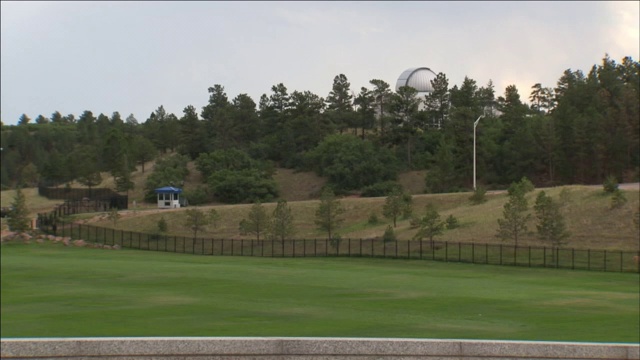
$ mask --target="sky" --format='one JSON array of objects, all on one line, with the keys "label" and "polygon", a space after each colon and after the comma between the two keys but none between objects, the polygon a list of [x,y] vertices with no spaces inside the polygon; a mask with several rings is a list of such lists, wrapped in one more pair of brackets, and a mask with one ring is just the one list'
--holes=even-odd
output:
[{"label": "sky", "polygon": [[54,111],[79,116],[85,110],[109,115],[118,110],[123,119],[132,114],[142,123],[160,106],[181,118],[185,106],[192,105],[200,111],[209,99],[208,87],[223,85],[230,100],[242,93],[248,94],[257,104],[262,94],[270,94],[272,85],[283,83],[289,91],[310,91],[322,97],[329,95],[335,75],[346,75],[355,94],[372,79],[382,79],[394,87],[398,76],[409,67],[425,67],[447,75],[450,86],[460,85],[466,76],[483,86],[492,81],[499,96],[508,85],[516,85],[523,100],[527,100],[535,82],[552,88],[566,69],[587,71],[607,54],[618,63],[627,55],[638,61],[640,52],[639,1],[609,2],[465,2],[397,1],[309,2],[141,1],[105,2],[1,1],[0,118],[4,124],[15,124],[24,112],[33,120],[40,114],[49,118]]}]

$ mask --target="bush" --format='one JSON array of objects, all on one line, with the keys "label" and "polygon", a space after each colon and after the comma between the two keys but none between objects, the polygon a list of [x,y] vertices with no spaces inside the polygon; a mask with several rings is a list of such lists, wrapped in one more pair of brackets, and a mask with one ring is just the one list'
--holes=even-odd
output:
[{"label": "bush", "polygon": [[476,205],[481,204],[487,201],[486,196],[486,188],[482,187],[483,186],[478,186],[475,190],[472,196],[469,197],[469,199],[473,205]]},{"label": "bush", "polygon": [[523,195],[534,190],[536,188],[533,184],[528,178],[524,177],[517,183],[512,183],[508,190],[508,194],[511,196],[512,195],[516,192],[520,191]]},{"label": "bush", "polygon": [[391,242],[396,241],[396,237],[393,229],[391,225],[389,225],[386,229],[383,236],[383,242]]},{"label": "bush", "polygon": [[213,193],[216,198],[225,203],[250,203],[258,201],[265,202],[271,201],[278,196],[276,183],[271,177],[267,177],[258,170],[243,170],[239,171],[223,170],[214,173],[208,180],[209,188]]},{"label": "bush", "polygon": [[393,181],[386,181],[384,182],[380,182],[363,188],[361,196],[366,197],[380,197],[387,196],[397,191],[399,192],[403,191],[402,185],[397,183]]},{"label": "bush", "polygon": [[611,199],[611,209],[615,209],[623,207],[626,203],[627,201],[626,197],[622,191],[618,189],[616,189],[613,193],[613,195]]},{"label": "bush", "polygon": [[610,193],[615,194],[615,193],[618,189],[618,182],[615,176],[611,175],[609,175],[605,180],[603,184],[603,188],[606,193]]},{"label": "bush", "polygon": [[374,225],[379,223],[379,219],[377,214],[375,212],[371,212],[371,213],[368,220],[368,224]]},{"label": "bush", "polygon": [[452,229],[458,228],[460,226],[459,223],[458,219],[453,216],[454,215],[449,215],[449,217],[445,220],[447,229],[451,230]]},{"label": "bush", "polygon": [[163,233],[167,233],[168,231],[168,225],[164,217],[161,217],[157,224],[157,228],[158,232]]},{"label": "bush", "polygon": [[183,192],[183,197],[187,199],[189,205],[200,205],[208,203],[212,201],[212,197],[208,191],[205,187],[200,186],[195,189],[188,191]]}]

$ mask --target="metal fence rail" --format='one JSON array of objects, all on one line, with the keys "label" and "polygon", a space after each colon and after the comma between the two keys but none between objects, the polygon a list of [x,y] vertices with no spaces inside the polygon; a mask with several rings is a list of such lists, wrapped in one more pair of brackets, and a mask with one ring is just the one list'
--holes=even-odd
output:
[{"label": "metal fence rail", "polygon": [[565,248],[541,247],[432,241],[394,241],[386,242],[381,239],[344,239],[338,242],[325,239],[250,240],[204,238],[193,238],[126,231],[83,224],[65,223],[56,219],[49,225],[41,224],[42,230],[60,236],[108,245],[117,245],[123,248],[202,255],[234,256],[285,257],[359,257],[413,259],[479,264],[583,270],[614,272],[640,272],[637,261],[640,253],[631,251],[589,250]]}]

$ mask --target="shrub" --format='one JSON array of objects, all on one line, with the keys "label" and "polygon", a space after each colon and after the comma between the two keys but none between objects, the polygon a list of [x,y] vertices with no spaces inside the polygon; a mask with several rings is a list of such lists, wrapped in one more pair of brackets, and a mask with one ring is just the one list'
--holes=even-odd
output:
[{"label": "shrub", "polygon": [[615,193],[618,189],[618,182],[615,176],[611,175],[609,175],[605,180],[603,184],[603,188],[606,193]]},{"label": "shrub", "polygon": [[402,185],[397,183],[393,181],[384,181],[386,182],[381,182],[368,186],[364,187],[361,195],[364,197],[381,197],[390,195],[396,191],[400,192],[403,190]]},{"label": "shrub", "polygon": [[187,199],[190,205],[200,205],[205,204],[211,202],[212,198],[208,191],[205,187],[200,186],[195,189],[189,191],[185,191],[182,196]]},{"label": "shrub", "polygon": [[613,195],[611,199],[611,209],[615,209],[623,207],[626,203],[627,201],[626,197],[622,191],[618,189],[616,189],[613,193]]},{"label": "shrub", "polygon": [[512,195],[516,192],[521,192],[523,195],[534,190],[536,188],[533,184],[528,178],[524,177],[517,183],[512,183],[508,190],[508,194],[511,196]]},{"label": "shrub", "polygon": [[460,227],[458,219],[452,215],[448,215],[450,216],[445,220],[447,229],[454,229]]},{"label": "shrub", "polygon": [[372,211],[368,219],[368,224],[374,225],[379,223],[379,219],[377,213],[373,212]]},{"label": "shrub", "polygon": [[168,231],[168,225],[164,217],[161,217],[157,224],[158,232],[163,233],[167,233]]},{"label": "shrub", "polygon": [[473,205],[476,205],[481,204],[487,201],[486,196],[486,188],[482,187],[483,186],[478,186],[474,191],[472,196],[469,197],[469,199]]},{"label": "shrub", "polygon": [[396,241],[396,236],[393,229],[391,225],[388,225],[384,233],[383,238],[383,242],[391,242]]},{"label": "shrub", "polygon": [[208,180],[209,188],[213,193],[216,198],[225,203],[249,203],[257,201],[267,202],[277,197],[278,193],[276,184],[272,177],[268,177],[258,170],[251,169],[239,171],[225,170],[218,171],[211,175]]}]

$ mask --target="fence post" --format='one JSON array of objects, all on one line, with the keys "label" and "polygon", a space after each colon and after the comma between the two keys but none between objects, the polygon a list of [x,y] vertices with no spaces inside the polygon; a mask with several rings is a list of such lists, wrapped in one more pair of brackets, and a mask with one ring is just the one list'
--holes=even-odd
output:
[{"label": "fence post", "polygon": [[623,253],[624,252],[620,251],[620,272],[623,272]]},{"label": "fence post", "polygon": [[445,262],[448,262],[448,243],[449,242],[445,241]]}]

